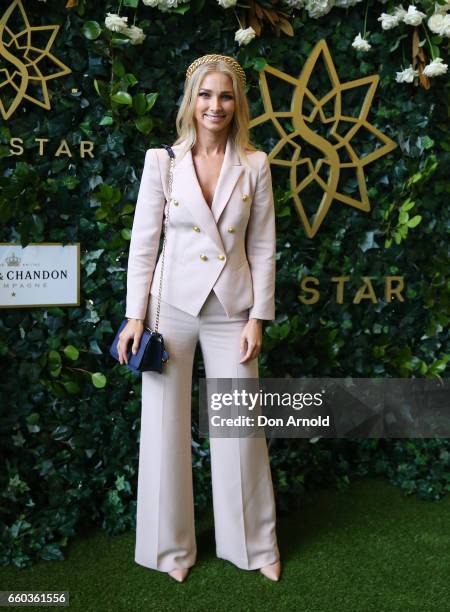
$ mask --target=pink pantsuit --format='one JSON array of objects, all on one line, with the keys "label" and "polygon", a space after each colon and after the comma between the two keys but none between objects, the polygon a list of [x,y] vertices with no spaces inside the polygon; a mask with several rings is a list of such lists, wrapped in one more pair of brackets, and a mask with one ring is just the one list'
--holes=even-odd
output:
[{"label": "pink pantsuit", "polygon": [[[196,174],[190,150],[181,157],[182,144],[172,146],[176,156],[166,247],[159,326],[170,358],[162,373],[146,372],[142,373],[142,407],[136,527],[136,563],[165,572],[194,565],[196,558],[191,450],[191,399],[193,362],[196,346],[199,341],[207,378],[258,378],[258,358],[240,364],[239,342],[242,330],[249,318],[273,320],[275,316],[275,217],[270,168],[266,153],[260,151],[248,153],[249,163],[244,163],[229,137],[211,209],[204,199]],[[243,569],[256,569],[275,562],[279,557],[275,527],[275,503],[266,440],[262,438],[212,438],[210,442],[216,554]],[[147,326],[154,328],[161,262],[157,257],[168,183],[169,157],[164,148],[147,150],[134,218],[128,262],[126,317],[144,319]]]}]

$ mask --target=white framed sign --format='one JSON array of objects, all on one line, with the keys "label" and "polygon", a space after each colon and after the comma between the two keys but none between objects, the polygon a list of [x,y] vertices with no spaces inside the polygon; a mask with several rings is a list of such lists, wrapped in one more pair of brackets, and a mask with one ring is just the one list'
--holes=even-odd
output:
[{"label": "white framed sign", "polygon": [[67,244],[57,243],[31,243],[24,247],[15,243],[0,243],[0,308],[36,307],[53,306],[80,306],[80,243]]}]

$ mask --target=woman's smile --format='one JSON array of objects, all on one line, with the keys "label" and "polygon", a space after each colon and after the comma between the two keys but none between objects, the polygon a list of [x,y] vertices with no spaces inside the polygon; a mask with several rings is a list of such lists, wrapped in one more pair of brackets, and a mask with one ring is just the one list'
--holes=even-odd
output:
[{"label": "woman's smile", "polygon": [[226,115],[216,115],[204,114],[204,116],[213,122],[218,122],[222,120],[225,116]]}]

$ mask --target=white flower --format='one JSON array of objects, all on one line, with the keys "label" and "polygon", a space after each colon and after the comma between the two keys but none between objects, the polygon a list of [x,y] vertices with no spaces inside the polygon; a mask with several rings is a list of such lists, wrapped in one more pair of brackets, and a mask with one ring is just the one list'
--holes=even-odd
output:
[{"label": "white flower", "polygon": [[363,0],[335,0],[334,5],[335,7],[348,8],[353,6],[362,1]]},{"label": "white flower", "polygon": [[379,16],[377,20],[382,22],[381,23],[382,29],[387,30],[391,29],[399,25],[399,21],[398,17],[383,12],[380,17]]},{"label": "white flower", "polygon": [[242,28],[236,31],[234,40],[238,42],[240,46],[241,45],[246,45],[255,37],[256,33],[254,29],[251,26],[243,30]]},{"label": "white flower", "polygon": [[418,71],[413,69],[412,65],[410,65],[410,66],[402,71],[398,72],[396,72],[396,80],[399,84],[400,83],[404,82],[409,83],[413,82],[414,78],[418,75]]},{"label": "white flower", "polygon": [[353,47],[359,51],[368,51],[371,47],[371,46],[368,42],[368,41],[361,37],[360,32],[355,38],[353,42],[352,43],[352,47]]},{"label": "white flower", "polygon": [[431,31],[438,34],[442,36],[450,37],[450,15],[438,13],[434,13],[428,20],[428,26]]},{"label": "white flower", "polygon": [[293,8],[298,9],[302,8],[305,4],[306,0],[285,0],[285,4],[290,7]]},{"label": "white flower", "polygon": [[404,9],[402,5],[399,5],[394,8],[394,12],[391,14],[383,12],[377,20],[381,22],[381,27],[385,30],[391,29],[397,26],[403,19],[407,13]]},{"label": "white flower", "polygon": [[446,73],[449,65],[443,63],[443,58],[438,57],[431,61],[424,69],[422,73],[429,77],[433,77],[442,75]]},{"label": "white flower", "polygon": [[133,25],[133,26],[130,27],[123,31],[123,33],[129,37],[131,44],[135,45],[139,44],[143,44],[142,43],[146,37],[142,29]]},{"label": "white flower", "polygon": [[224,8],[226,8],[225,9],[236,5],[237,1],[238,0],[218,0],[218,4]]},{"label": "white flower", "polygon": [[334,5],[334,0],[308,0],[305,7],[308,13],[309,17],[314,18],[319,18],[324,15],[330,12]]},{"label": "white flower", "polygon": [[171,0],[161,0],[158,4],[158,9],[163,12],[169,12],[172,8],[176,8],[183,0]]},{"label": "white flower", "polygon": [[147,6],[154,7],[158,6],[160,0],[143,0],[143,4]]},{"label": "white flower", "polygon": [[401,4],[394,8],[394,12],[393,15],[395,17],[400,21],[398,22],[402,21],[407,13]]},{"label": "white flower", "polygon": [[106,28],[112,31],[117,32],[121,32],[127,28],[127,23],[128,17],[120,17],[119,15],[111,13],[107,13],[107,17],[105,19],[105,24]]},{"label": "white flower", "polygon": [[409,5],[407,13],[403,16],[403,22],[409,25],[416,26],[420,25],[422,21],[426,16],[426,14],[420,11],[413,5]]}]

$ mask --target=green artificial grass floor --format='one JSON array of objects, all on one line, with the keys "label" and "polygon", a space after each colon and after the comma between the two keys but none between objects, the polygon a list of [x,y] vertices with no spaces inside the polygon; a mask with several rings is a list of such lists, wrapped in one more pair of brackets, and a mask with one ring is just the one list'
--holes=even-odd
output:
[{"label": "green artificial grass floor", "polygon": [[271,582],[256,571],[240,570],[230,563],[215,557],[213,519],[210,511],[197,518],[197,562],[184,583],[178,583],[166,574],[139,566],[134,561],[134,531],[109,538],[99,530],[76,539],[66,548],[64,561],[41,562],[22,570],[10,567],[0,568],[0,590],[69,590],[71,611],[196,611],[283,611],[414,612],[448,612],[450,608],[450,495],[438,502],[427,502],[404,496],[401,490],[380,479],[366,479],[352,484],[348,491],[318,490],[306,494],[301,511],[278,518],[277,531],[283,569],[280,582]]}]

